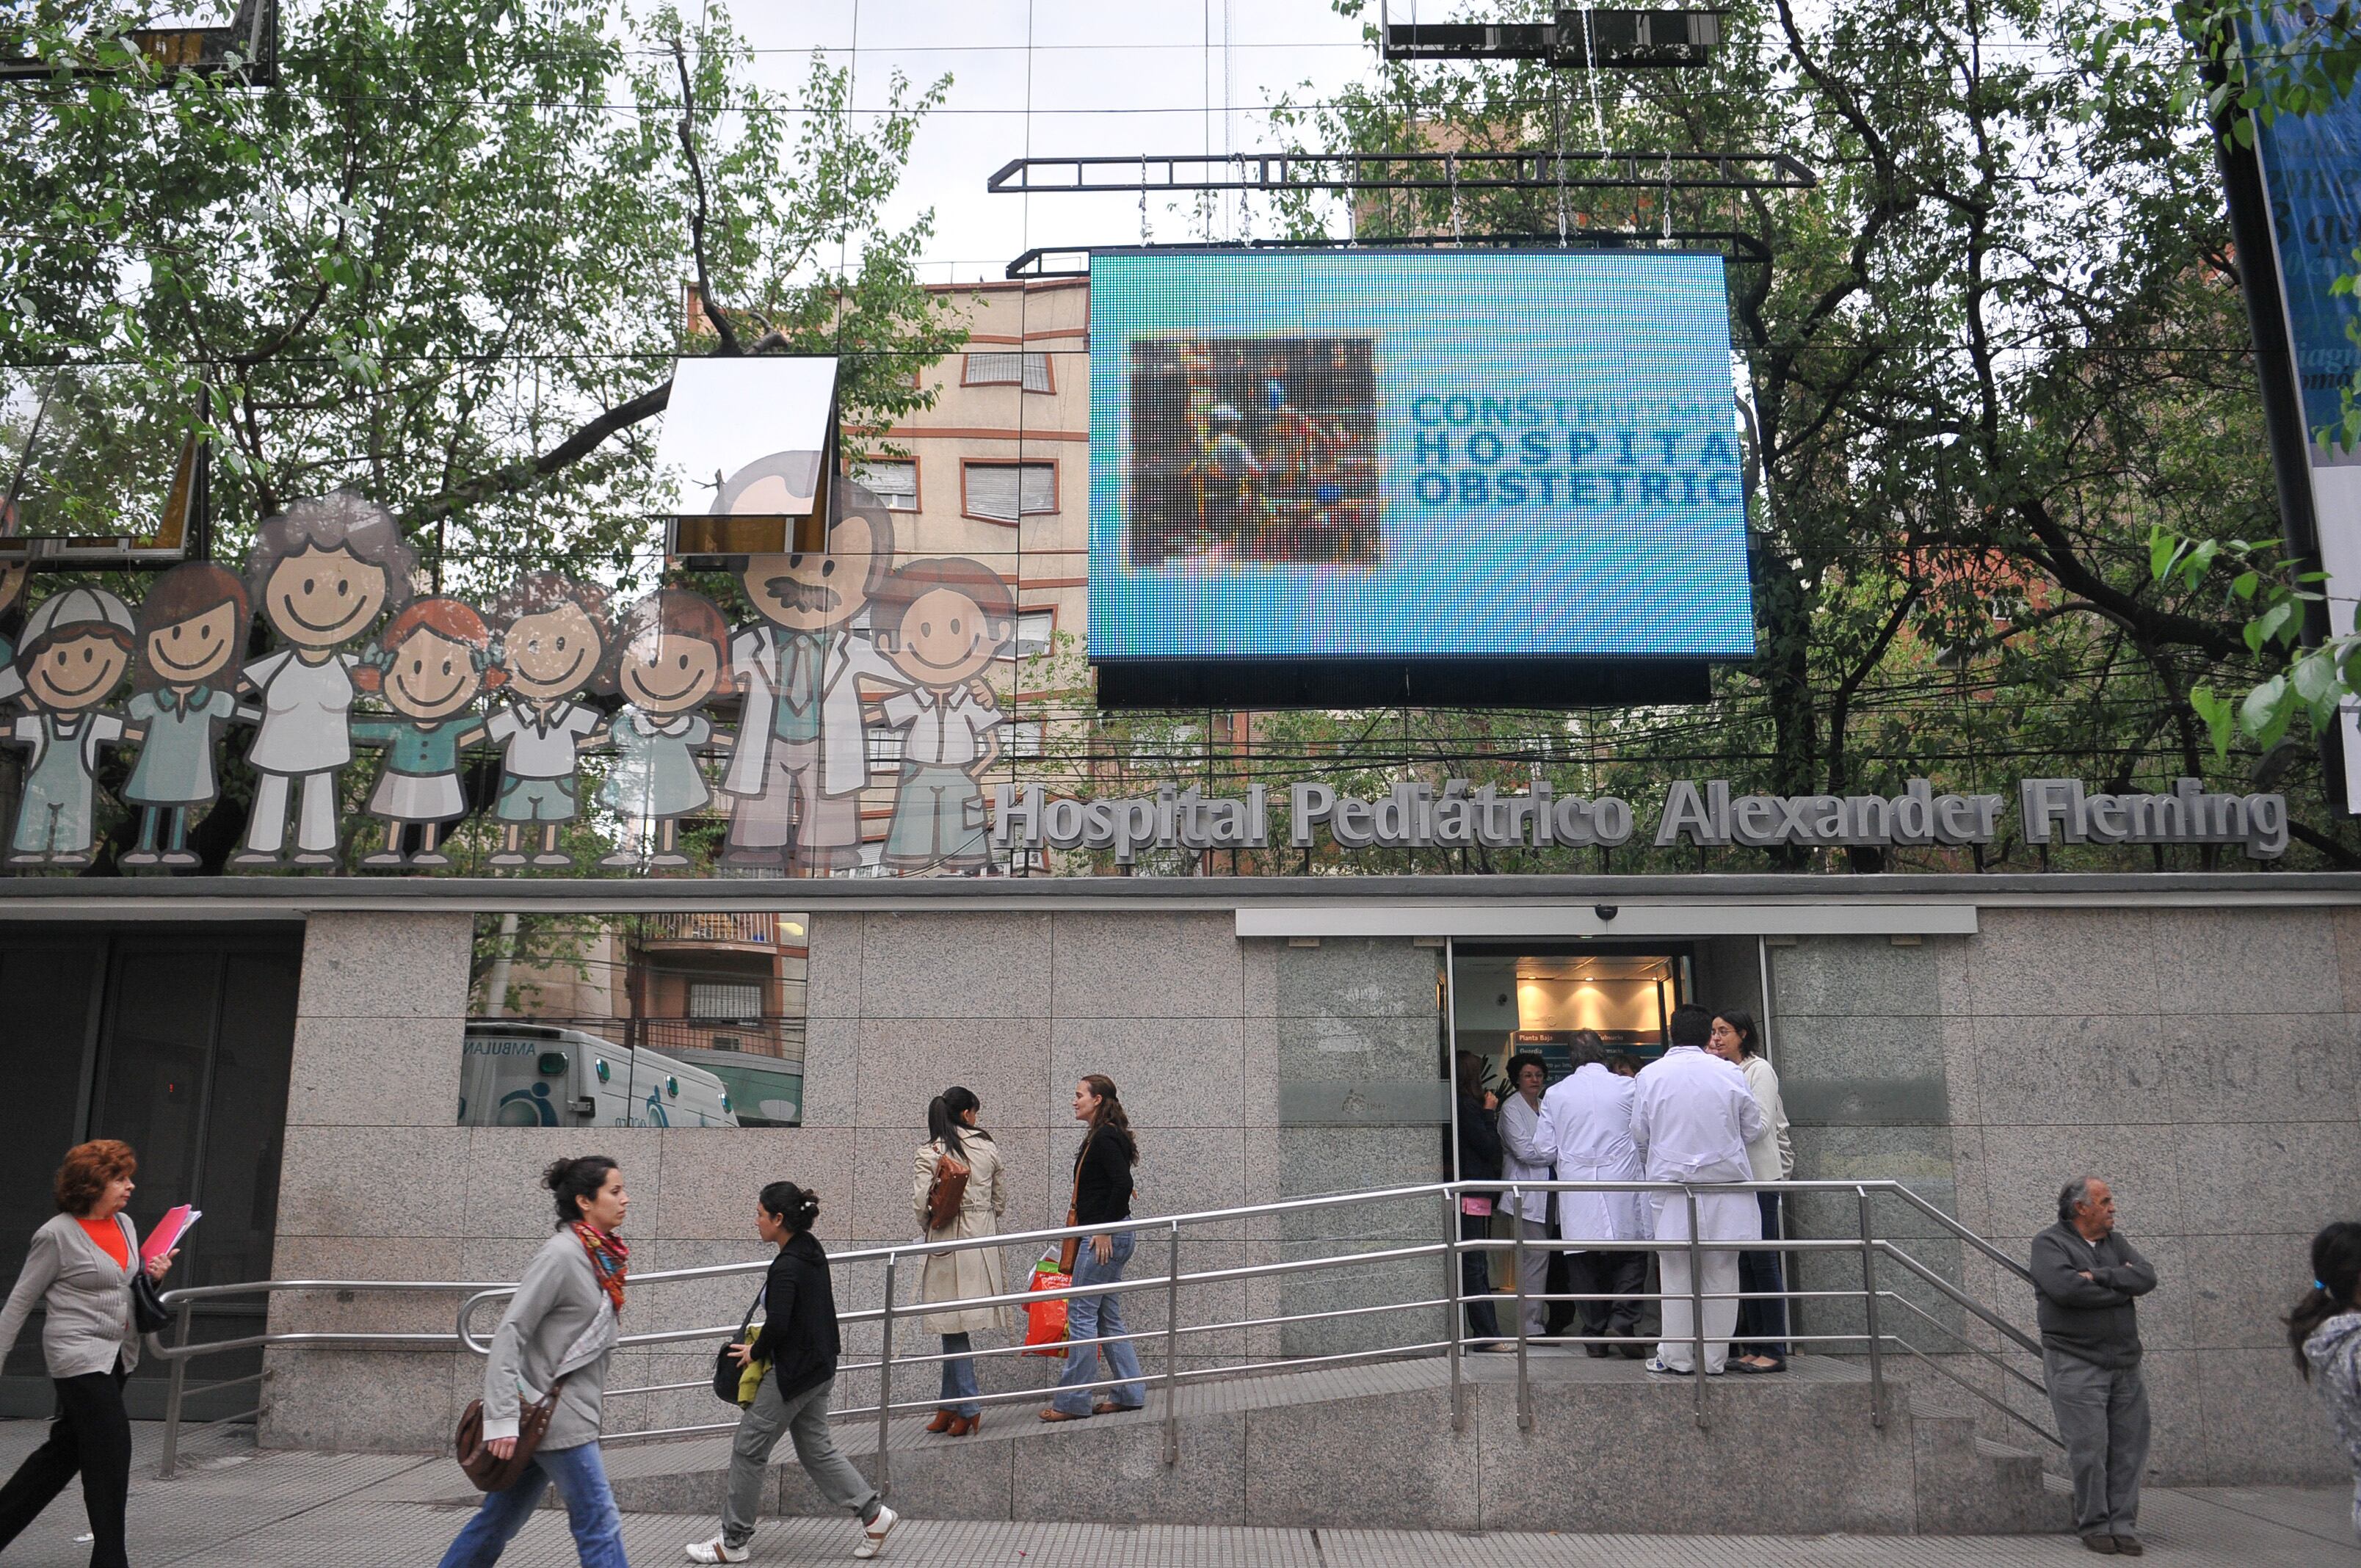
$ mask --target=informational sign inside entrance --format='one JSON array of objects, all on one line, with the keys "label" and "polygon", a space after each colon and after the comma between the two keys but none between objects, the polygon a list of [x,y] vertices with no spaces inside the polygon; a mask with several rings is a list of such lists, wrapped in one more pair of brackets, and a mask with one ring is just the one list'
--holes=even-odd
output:
[{"label": "informational sign inside entrance", "polygon": [[1744,482],[1731,382],[1724,264],[1718,255],[1556,251],[1106,254],[1092,258],[1090,647],[1093,660],[1745,659],[1755,651],[1745,554]]}]

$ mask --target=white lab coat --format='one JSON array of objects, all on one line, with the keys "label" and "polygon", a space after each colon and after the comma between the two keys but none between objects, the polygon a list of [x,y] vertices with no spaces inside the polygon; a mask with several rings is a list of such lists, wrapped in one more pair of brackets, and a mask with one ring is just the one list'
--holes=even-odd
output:
[{"label": "white lab coat", "polygon": [[[1539,1142],[1551,1152],[1559,1180],[1569,1181],[1630,1181],[1642,1179],[1642,1168],[1630,1131],[1634,1080],[1615,1075],[1601,1064],[1590,1063],[1549,1088],[1541,1105]],[[1647,1240],[1640,1193],[1558,1193],[1558,1215],[1561,1236],[1577,1242]]]},{"label": "white lab coat", "polygon": [[[860,790],[866,784],[869,764],[858,677],[868,677],[899,689],[909,685],[864,635],[850,630],[832,630],[821,671],[819,697],[820,793],[837,796]],[[745,797],[763,795],[769,777],[769,752],[775,741],[774,720],[783,655],[769,622],[760,621],[736,633],[730,648],[731,670],[746,677],[743,711],[730,764],[720,787],[726,793]]]},{"label": "white lab coat", "polygon": [[[1747,1146],[1765,1134],[1769,1125],[1741,1070],[1696,1047],[1675,1047],[1644,1068],[1633,1083],[1630,1128],[1647,1180],[1704,1183],[1743,1182],[1754,1179]],[[1719,1241],[1761,1240],[1759,1206],[1753,1194],[1701,1194],[1697,1200],[1698,1239]],[[1688,1238],[1688,1201],[1682,1193],[1653,1193],[1654,1234],[1659,1241]]]},{"label": "white lab coat", "polygon": [[[1512,1091],[1506,1096],[1499,1110],[1499,1126],[1503,1150],[1502,1179],[1544,1181],[1552,1179],[1554,1157],[1549,1146],[1541,1139],[1541,1113],[1519,1093]],[[1549,1193],[1531,1192],[1518,1195],[1516,1206],[1521,1217],[1538,1223],[1547,1221]],[[1508,1194],[1500,1195],[1505,1205]]]}]

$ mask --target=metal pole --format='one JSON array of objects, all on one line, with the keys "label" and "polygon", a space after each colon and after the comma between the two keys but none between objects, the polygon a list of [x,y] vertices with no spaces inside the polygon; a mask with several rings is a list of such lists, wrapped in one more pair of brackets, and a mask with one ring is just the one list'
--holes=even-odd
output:
[{"label": "metal pole", "polygon": [[1873,1426],[1882,1430],[1885,1423],[1886,1403],[1882,1365],[1882,1341],[1872,1234],[1871,1197],[1866,1189],[1858,1189],[1860,1240],[1872,1392],[1872,1414]]},{"label": "metal pole", "polygon": [[1519,1419],[1520,1431],[1531,1431],[1532,1425],[1532,1409],[1528,1368],[1528,1344],[1525,1307],[1527,1289],[1523,1223],[1519,1189],[1512,1187],[1509,1194],[1514,1236],[1512,1255],[1515,1273],[1516,1351]]},{"label": "metal pole", "polygon": [[[159,1476],[162,1479],[171,1479],[175,1472],[179,1432],[181,1420],[187,1364],[187,1357],[181,1356],[171,1359],[169,1379],[166,1413]],[[192,1303],[184,1299],[179,1306],[177,1320],[179,1346],[185,1348],[190,1343]]]},{"label": "metal pole", "polygon": [[1688,1223],[1687,1252],[1689,1262],[1692,1317],[1693,1366],[1696,1424],[1701,1431],[1708,1428],[1705,1390],[1707,1376],[1704,1327],[1701,1258],[1698,1244],[1699,1214],[1694,1186],[1684,1186]]},{"label": "metal pole", "polygon": [[1447,1185],[1444,1190],[1446,1207],[1446,1232],[1444,1254],[1447,1318],[1445,1341],[1451,1394],[1453,1429],[1456,1433],[1465,1431],[1464,1403],[1462,1395],[1461,1335],[1462,1309],[1459,1289],[1459,1228],[1458,1200],[1455,1189]]},{"label": "metal pole", "polygon": [[1178,1219],[1170,1223],[1167,1291],[1168,1322],[1165,1349],[1165,1424],[1164,1462],[1168,1467],[1176,1466],[1179,1455],[1177,1391],[1177,1350],[1179,1328],[1179,1281],[1180,1271],[1180,1230]]},{"label": "metal pole", "polygon": [[880,1380],[877,1418],[875,1485],[881,1497],[890,1490],[888,1442],[891,1408],[891,1384],[897,1255],[889,1251],[884,1262],[884,1299],[881,1325],[882,1335],[879,1365]]}]

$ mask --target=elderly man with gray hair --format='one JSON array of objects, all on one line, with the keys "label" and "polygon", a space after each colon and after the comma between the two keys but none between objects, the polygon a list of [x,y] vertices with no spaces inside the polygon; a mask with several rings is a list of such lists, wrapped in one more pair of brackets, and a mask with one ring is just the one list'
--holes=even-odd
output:
[{"label": "elderly man with gray hair", "polygon": [[2038,1298],[2038,1320],[2048,1389],[2071,1471],[2077,1530],[2087,1549],[2100,1553],[2138,1555],[2145,1552],[2136,1531],[2139,1485],[2149,1442],[2149,1414],[2141,1369],[2142,1345],[2137,1333],[2136,1299],[2157,1287],[2156,1271],[2114,1228],[2114,1202],[2109,1185],[2093,1175],[2068,1181],[2059,1194],[2057,1223],[2037,1234],[2031,1245],[2030,1269]]}]

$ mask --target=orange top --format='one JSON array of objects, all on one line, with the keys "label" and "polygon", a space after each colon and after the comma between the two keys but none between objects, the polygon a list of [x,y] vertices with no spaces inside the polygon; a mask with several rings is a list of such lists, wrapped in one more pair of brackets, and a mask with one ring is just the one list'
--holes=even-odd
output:
[{"label": "orange top", "polygon": [[123,1228],[115,1219],[96,1220],[77,1216],[77,1222],[94,1243],[121,1266],[127,1269],[130,1266],[130,1253]]}]

